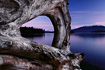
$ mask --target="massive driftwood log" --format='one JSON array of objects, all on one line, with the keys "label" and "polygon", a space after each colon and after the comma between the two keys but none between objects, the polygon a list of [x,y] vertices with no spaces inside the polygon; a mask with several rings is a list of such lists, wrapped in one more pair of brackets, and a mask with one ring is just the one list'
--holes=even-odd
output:
[{"label": "massive driftwood log", "polygon": [[[70,25],[71,21],[69,13],[67,6],[68,3],[67,0],[0,0],[0,70],[76,70],[74,69],[80,70],[80,68],[79,64],[83,57],[83,54],[74,54],[70,52],[70,46],[69,42],[70,36]],[[27,22],[41,15],[42,15],[46,16],[50,18],[54,27],[55,32],[53,41],[52,46],[45,45],[35,42],[34,42],[22,37],[19,30],[22,25]]]}]

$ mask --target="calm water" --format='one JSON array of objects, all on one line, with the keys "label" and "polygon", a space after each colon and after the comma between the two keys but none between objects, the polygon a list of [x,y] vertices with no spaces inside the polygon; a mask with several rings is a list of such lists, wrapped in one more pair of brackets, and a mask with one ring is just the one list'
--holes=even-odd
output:
[{"label": "calm water", "polygon": [[[70,37],[72,38],[70,40],[71,46],[70,50],[74,53],[85,53],[85,56],[84,61],[88,62],[89,63],[98,67],[104,68],[105,70],[105,34],[72,34]],[[51,33],[47,33],[43,36],[37,37],[33,37],[27,38],[34,41],[39,42],[43,44],[51,45],[52,44],[53,36],[55,34]]]}]

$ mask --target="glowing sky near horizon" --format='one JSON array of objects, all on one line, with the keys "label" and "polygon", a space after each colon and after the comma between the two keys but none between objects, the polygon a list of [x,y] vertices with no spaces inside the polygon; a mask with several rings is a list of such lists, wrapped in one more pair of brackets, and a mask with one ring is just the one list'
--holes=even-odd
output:
[{"label": "glowing sky near horizon", "polygon": [[[105,27],[105,0],[69,0],[69,4],[68,6],[70,13],[71,19],[72,17],[71,27],[72,29],[77,28],[83,26],[99,25],[104,25]],[[32,27],[30,26],[32,26],[36,28],[42,28],[46,30],[53,30],[53,26],[49,18],[45,16],[40,16],[36,18],[31,21],[30,21],[22,26]]]},{"label": "glowing sky near horizon", "polygon": [[25,26],[28,27],[41,28],[42,29],[54,31],[52,23],[48,17],[44,16],[41,16],[37,17],[34,19],[22,25],[24,28]]}]

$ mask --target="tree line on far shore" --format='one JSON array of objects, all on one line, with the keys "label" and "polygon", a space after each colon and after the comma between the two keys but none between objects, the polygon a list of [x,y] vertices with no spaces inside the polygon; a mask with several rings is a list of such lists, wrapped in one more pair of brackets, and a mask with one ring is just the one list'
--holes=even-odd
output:
[{"label": "tree line on far shore", "polygon": [[43,35],[45,32],[45,30],[43,29],[30,27],[21,27],[20,30],[22,36],[32,36],[39,35]]}]

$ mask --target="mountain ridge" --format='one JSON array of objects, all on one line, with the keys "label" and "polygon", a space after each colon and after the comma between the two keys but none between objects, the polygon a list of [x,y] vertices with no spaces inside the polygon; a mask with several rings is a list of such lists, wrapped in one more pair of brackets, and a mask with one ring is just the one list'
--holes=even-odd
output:
[{"label": "mountain ridge", "polygon": [[71,30],[71,32],[78,33],[76,32],[81,32],[85,33],[90,32],[105,32],[105,26],[99,25],[94,25],[92,26],[85,26],[74,29]]}]

